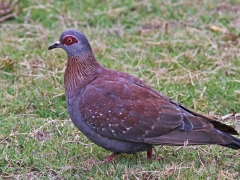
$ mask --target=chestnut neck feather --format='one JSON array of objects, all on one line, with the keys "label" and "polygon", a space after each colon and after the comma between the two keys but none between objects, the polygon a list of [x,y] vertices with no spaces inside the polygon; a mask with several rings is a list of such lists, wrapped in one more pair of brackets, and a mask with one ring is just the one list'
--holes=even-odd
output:
[{"label": "chestnut neck feather", "polygon": [[64,76],[64,84],[67,97],[68,96],[73,96],[82,88],[98,75],[98,69],[102,67],[97,61],[94,55],[92,54],[85,54],[78,56],[74,56],[68,57],[68,61]]}]

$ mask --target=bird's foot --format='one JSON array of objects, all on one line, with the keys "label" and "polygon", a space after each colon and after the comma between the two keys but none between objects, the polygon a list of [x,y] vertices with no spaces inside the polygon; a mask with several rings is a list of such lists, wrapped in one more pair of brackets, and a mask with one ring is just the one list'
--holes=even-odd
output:
[{"label": "bird's foot", "polygon": [[152,149],[149,149],[147,152],[147,159],[150,160],[154,160],[159,161],[163,158],[157,157],[158,158],[153,157],[152,153]]},{"label": "bird's foot", "polygon": [[103,164],[108,163],[113,161],[114,159],[119,153],[112,153],[111,155],[106,158],[102,161]]}]

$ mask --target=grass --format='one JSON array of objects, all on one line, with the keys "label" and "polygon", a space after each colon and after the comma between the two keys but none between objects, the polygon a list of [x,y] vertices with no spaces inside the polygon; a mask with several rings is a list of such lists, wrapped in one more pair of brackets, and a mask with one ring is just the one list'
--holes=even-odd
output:
[{"label": "grass", "polygon": [[63,75],[66,64],[66,53],[60,50],[52,51],[47,50],[48,45],[56,41],[64,29],[71,28],[79,30],[86,34],[100,63],[109,68],[130,73],[142,79],[164,94],[192,109],[236,127],[240,132],[240,102],[240,60],[239,47],[240,7],[237,0],[201,1],[177,1],[173,0],[165,1],[139,1],[135,0],[121,1],[101,1],[73,0],[69,1],[45,0],[23,0],[19,3],[23,8],[22,12],[14,19],[7,21],[0,25],[0,147],[0,178],[5,179],[129,179],[240,179],[240,152],[218,146],[175,147],[161,146],[155,148],[160,161],[147,161],[145,152],[134,155],[121,154],[114,162],[107,164],[98,163],[111,153],[93,144],[74,127],[69,118],[65,105],[65,98],[63,86]]}]

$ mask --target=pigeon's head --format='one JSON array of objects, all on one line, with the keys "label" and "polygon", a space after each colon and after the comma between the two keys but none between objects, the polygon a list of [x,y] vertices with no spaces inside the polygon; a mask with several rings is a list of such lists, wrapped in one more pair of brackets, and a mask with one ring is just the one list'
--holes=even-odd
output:
[{"label": "pigeon's head", "polygon": [[72,30],[65,30],[61,35],[59,41],[56,42],[48,47],[48,51],[49,50],[56,48],[61,48],[65,50],[69,57],[83,55],[81,54],[88,53],[92,53],[92,50],[88,40],[84,34],[78,31]]}]

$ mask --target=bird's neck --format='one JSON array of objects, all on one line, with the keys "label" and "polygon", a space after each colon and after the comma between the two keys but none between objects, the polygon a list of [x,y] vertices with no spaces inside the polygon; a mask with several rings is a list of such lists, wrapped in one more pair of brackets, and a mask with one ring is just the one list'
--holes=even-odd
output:
[{"label": "bird's neck", "polygon": [[77,93],[83,88],[98,75],[101,71],[102,66],[98,63],[94,55],[89,54],[85,55],[84,55],[72,57],[68,57],[68,61],[64,76],[64,81],[65,91],[67,96],[73,96]]}]

